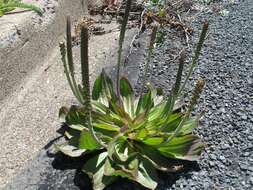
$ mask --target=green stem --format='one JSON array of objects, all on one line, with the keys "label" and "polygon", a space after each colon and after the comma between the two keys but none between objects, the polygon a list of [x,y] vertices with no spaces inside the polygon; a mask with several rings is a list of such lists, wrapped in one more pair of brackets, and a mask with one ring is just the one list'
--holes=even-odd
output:
[{"label": "green stem", "polygon": [[103,147],[106,147],[104,143],[96,136],[92,123],[92,118],[91,114],[92,110],[91,100],[90,91],[89,70],[89,66],[88,47],[89,37],[88,30],[87,26],[83,26],[81,30],[81,49],[80,47],[81,53],[81,68],[82,76],[83,94],[84,104],[86,108],[87,112],[87,122],[89,130],[93,138],[97,143]]},{"label": "green stem", "polygon": [[185,60],[185,50],[182,50],[179,56],[180,56],[179,61],[179,67],[177,72],[176,81],[171,93],[168,99],[165,107],[168,108],[163,114],[163,116],[166,116],[172,113],[173,111],[174,105],[178,97],[178,90],[179,92],[181,82],[183,69]]},{"label": "green stem", "polygon": [[131,4],[132,0],[127,0],[126,5],[125,12],[122,23],[119,39],[118,57],[117,62],[117,66],[116,85],[117,95],[119,99],[120,97],[120,74],[121,62],[122,52],[124,41],[126,29],[127,24],[130,11],[131,7]]},{"label": "green stem", "polygon": [[198,99],[199,99],[203,89],[205,85],[205,81],[203,79],[199,79],[196,84],[192,94],[192,98],[191,99],[188,110],[190,110],[187,112],[191,112],[196,104],[197,104]]},{"label": "green stem", "polygon": [[199,41],[195,50],[195,52],[193,58],[192,63],[191,65],[188,73],[185,80],[178,93],[180,95],[184,89],[186,84],[191,76],[193,72],[193,69],[197,66],[197,62],[199,58],[200,53],[204,42],[207,34],[209,24],[208,21],[205,21],[203,25],[201,34],[199,40]]},{"label": "green stem", "polygon": [[70,76],[69,72],[70,73],[67,65],[66,58],[66,48],[64,43],[60,43],[60,48],[62,63],[63,61],[64,70],[67,80],[74,95],[78,100],[78,97],[76,96],[74,88],[71,80]]},{"label": "green stem", "polygon": [[151,34],[150,44],[149,45],[148,54],[147,58],[145,62],[144,74],[143,78],[143,82],[140,93],[140,96],[142,96],[147,80],[147,76],[149,65],[150,65],[151,57],[153,53],[154,45],[155,41],[158,28],[158,26],[154,26]]},{"label": "green stem", "polygon": [[74,91],[73,92],[77,98],[78,101],[82,104],[84,103],[81,92],[79,91],[78,86],[75,79],[74,72],[74,64],[73,60],[72,45],[71,28],[71,23],[70,18],[71,17],[67,16],[67,24],[66,28],[67,38],[67,56],[69,68],[70,73],[73,86]]},{"label": "green stem", "polygon": [[183,49],[180,54],[179,59],[179,66],[176,78],[176,82],[174,86],[173,93],[174,97],[175,95],[176,97],[177,98],[180,87],[182,76],[184,65],[186,57],[186,54],[184,49]]}]

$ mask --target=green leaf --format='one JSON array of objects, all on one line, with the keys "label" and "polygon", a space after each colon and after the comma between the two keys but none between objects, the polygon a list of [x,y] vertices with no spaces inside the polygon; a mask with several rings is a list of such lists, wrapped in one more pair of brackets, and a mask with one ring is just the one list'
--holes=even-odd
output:
[{"label": "green leaf", "polygon": [[88,130],[88,128],[80,124],[72,124],[74,125],[69,125],[68,127],[75,130],[80,131],[80,132],[84,130]]},{"label": "green leaf", "polygon": [[157,149],[150,146],[146,145],[141,142],[136,142],[135,145],[140,155],[141,156],[145,158],[157,169],[163,171],[175,172],[182,168],[182,163],[179,162],[175,160],[169,159],[161,154]]},{"label": "green leaf", "polygon": [[119,116],[120,120],[125,124],[123,125],[132,126],[132,120],[128,113],[127,112],[126,113],[124,109],[120,104],[119,106],[116,102],[110,101],[109,102],[111,110],[112,111],[118,116]]},{"label": "green leaf", "polygon": [[171,95],[170,95],[167,100],[166,103],[166,104],[163,111],[162,115],[163,117],[166,116],[172,112],[174,105],[174,97]]},{"label": "green leaf", "polygon": [[83,149],[78,149],[77,147],[70,145],[56,145],[55,143],[55,149],[71,157],[79,157],[87,150]]},{"label": "green leaf", "polygon": [[111,101],[116,102],[117,98],[113,88],[113,83],[111,79],[107,75],[103,69],[102,72],[97,78],[94,83],[93,89],[92,92],[92,99],[97,101],[103,104],[103,105],[108,106],[108,101]]},{"label": "green leaf", "polygon": [[95,150],[100,148],[100,146],[92,136],[89,131],[87,131],[83,130],[80,135],[79,143],[79,147],[80,149]]},{"label": "green leaf", "polygon": [[81,109],[83,108],[74,105],[72,106],[71,106],[67,115],[66,116],[66,122],[68,125],[72,125],[73,123],[73,125],[77,124],[77,125],[81,123],[81,121],[85,120],[85,116],[84,118],[85,112]]},{"label": "green leaf", "polygon": [[178,124],[182,119],[182,114],[180,113],[174,113],[176,114],[172,114],[166,117],[157,116],[157,117],[147,123],[145,127],[150,131],[152,130],[156,130],[164,132],[171,132],[175,130],[177,128]]},{"label": "green leaf", "polygon": [[[80,134],[83,129],[81,130],[74,129],[69,127],[70,128],[66,129],[65,133],[64,133],[67,138],[70,139],[75,138],[79,138]],[[76,146],[78,147],[78,142]]]},{"label": "green leaf", "polygon": [[167,157],[185,160],[194,161],[198,160],[202,150],[204,149],[204,145],[199,138],[199,137],[192,135],[187,135],[183,136],[175,137],[165,145],[157,149],[162,153],[160,154],[162,154]]},{"label": "green leaf", "polygon": [[130,147],[126,137],[121,133],[114,137],[108,145],[108,155],[110,159],[115,161],[117,163],[121,163],[121,164],[133,159],[137,154],[137,153],[134,149]]},{"label": "green leaf", "polygon": [[95,129],[96,127],[95,131],[97,128],[102,129],[109,131],[118,132],[120,131],[120,128],[118,126],[110,124],[104,123],[93,123],[94,127]]},{"label": "green leaf", "polygon": [[123,77],[120,79],[120,90],[121,96],[125,97],[132,96],[134,95],[134,91],[130,83],[127,78]]},{"label": "green leaf", "polygon": [[67,139],[70,139],[74,136],[72,135],[67,131],[65,131],[64,134]]},{"label": "green leaf", "polygon": [[162,96],[156,96],[152,99],[154,99],[154,104],[155,106],[158,105],[163,101],[164,97]]},{"label": "green leaf", "polygon": [[135,127],[136,129],[136,126],[143,124],[146,122],[146,114],[144,113],[139,114],[136,118],[135,116],[135,119],[133,120],[133,124]]},{"label": "green leaf", "polygon": [[164,140],[164,138],[162,137],[148,137],[147,139],[143,140],[143,144],[144,143],[148,145],[152,146],[161,144]]},{"label": "green leaf", "polygon": [[[133,180],[133,178],[137,175],[138,165],[138,159],[137,162],[137,166],[136,164],[136,160],[135,160],[129,164],[129,165],[134,167],[128,169],[128,163],[124,163],[118,164],[114,161],[113,161],[108,158],[107,159],[105,163],[105,168],[104,175],[109,176],[119,176],[125,178],[129,178],[127,179]],[[136,166],[133,166],[134,164]]]},{"label": "green leaf", "polygon": [[117,97],[114,91],[113,87],[113,83],[112,81],[105,72],[104,70],[103,70],[101,75],[103,91],[104,96],[107,97],[108,101],[116,102],[117,98]]},{"label": "green leaf", "polygon": [[195,118],[193,118],[185,122],[185,123],[180,131],[179,135],[184,135],[192,133],[193,129],[194,129],[198,127],[199,118],[197,117]]},{"label": "green leaf", "polygon": [[132,87],[130,83],[126,78],[122,77],[120,81],[120,91],[123,101],[124,110],[129,114],[132,119],[134,116],[134,92]]},{"label": "green leaf", "polygon": [[139,168],[137,176],[135,180],[136,181],[145,187],[149,189],[153,190],[157,187],[157,183],[158,179],[156,170],[155,169],[150,162],[143,158],[140,160]]},{"label": "green leaf", "polygon": [[116,158],[120,160],[123,159],[125,160],[127,156],[128,155],[125,155],[120,158],[120,157],[117,153],[116,149],[120,147],[118,146],[125,146],[125,138],[123,137],[123,133],[120,133],[112,139],[108,145],[107,151],[108,149],[108,154],[109,158],[113,160],[115,157],[112,156],[116,156]]},{"label": "green leaf", "polygon": [[137,116],[139,113],[146,112],[146,113],[154,106],[154,102],[152,98],[152,93],[150,89],[149,90],[146,94],[145,94],[140,97],[138,103],[136,111],[135,115],[136,114]]},{"label": "green leaf", "polygon": [[161,118],[161,115],[164,108],[166,104],[166,102],[164,101],[159,104],[153,107],[150,111],[148,115],[148,120],[151,121],[158,118]]},{"label": "green leaf", "polygon": [[161,131],[166,132],[171,132],[175,131],[178,126],[182,120],[183,118],[183,114],[181,113],[177,113],[173,114],[169,115],[169,116],[163,124],[161,128]]},{"label": "green leaf", "polygon": [[92,179],[93,187],[94,190],[102,190],[107,186],[114,182],[117,178],[113,176],[104,176],[105,166],[105,162],[108,156],[107,152],[104,152],[97,155],[88,160],[83,167],[82,170],[84,172]]},{"label": "green leaf", "polygon": [[[168,119],[165,123],[162,128],[161,128],[163,132],[168,132],[170,133],[176,130],[183,118],[183,114],[181,113],[176,113],[171,115],[170,115]],[[186,121],[185,122],[182,127],[178,135],[176,136],[180,136],[190,134],[192,133],[193,129],[197,127],[198,126],[198,122],[199,118],[197,117],[190,119]]]},{"label": "green leaf", "polygon": [[[107,114],[108,112],[109,107],[108,109],[108,104],[107,100],[105,101],[104,102],[104,103],[97,101],[92,101],[91,104],[92,102],[92,107],[94,112],[98,112],[100,113]],[[100,100],[102,100],[101,98]]]},{"label": "green leaf", "polygon": [[128,177],[127,173],[126,175],[125,172],[119,169],[119,170],[116,169],[112,166],[117,165],[109,159],[107,158],[105,162],[105,166],[104,175],[109,176],[115,176]]},{"label": "green leaf", "polygon": [[137,131],[137,133],[134,138],[134,139],[138,140],[142,140],[144,138],[148,135],[148,130],[145,128],[142,129]]},{"label": "green leaf", "polygon": [[126,163],[133,160],[133,158],[135,158],[137,154],[137,152],[132,149],[129,145],[128,141],[127,140],[123,138],[122,142],[116,145],[115,148],[115,153],[116,157],[118,160],[118,161],[122,162],[126,162]]},{"label": "green leaf", "polygon": [[98,100],[102,95],[103,84],[102,79],[102,74],[100,74],[95,81],[93,86],[92,97],[93,100]]},{"label": "green leaf", "polygon": [[[111,127],[114,128],[110,130],[118,130],[117,128],[119,128],[124,125],[123,121],[120,120],[120,117],[114,117],[119,115],[110,114],[108,113],[109,114],[104,114],[97,112],[93,112],[92,114],[94,123],[99,124],[104,124],[111,125]],[[107,129],[109,130],[111,129]]]}]

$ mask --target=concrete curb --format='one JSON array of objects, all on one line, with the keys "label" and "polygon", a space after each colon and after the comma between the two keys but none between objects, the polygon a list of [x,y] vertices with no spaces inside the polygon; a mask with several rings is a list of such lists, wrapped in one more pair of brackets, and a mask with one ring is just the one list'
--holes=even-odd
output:
[{"label": "concrete curb", "polygon": [[67,0],[58,0],[60,1],[48,0],[45,1],[42,0],[36,1],[45,12],[41,18],[33,12],[27,12],[7,15],[0,18],[0,77],[1,75],[0,82],[0,102],[11,93],[13,92],[15,88],[19,85],[21,80],[33,69],[41,63],[48,56],[50,56],[51,50],[57,46],[59,39],[64,32],[65,26],[65,19],[66,15],[71,15],[73,21],[74,20],[80,18],[80,16],[88,13],[87,6],[87,1],[83,0],[75,0],[75,2]]}]

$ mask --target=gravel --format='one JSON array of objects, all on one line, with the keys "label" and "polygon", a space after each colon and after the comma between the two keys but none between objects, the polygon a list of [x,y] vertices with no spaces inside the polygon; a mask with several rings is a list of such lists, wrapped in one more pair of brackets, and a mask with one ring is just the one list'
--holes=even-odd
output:
[{"label": "gravel", "polygon": [[[166,185],[160,185],[159,189],[236,189],[253,189],[253,153],[253,83],[253,32],[253,5],[251,0],[245,0],[236,5],[224,7],[229,11],[228,16],[223,16],[213,13],[204,13],[199,15],[192,25],[196,29],[200,30],[202,22],[206,19],[210,21],[210,30],[200,59],[200,63],[193,75],[193,79],[203,78],[206,82],[206,86],[198,107],[197,111],[205,110],[206,112],[200,123],[200,128],[196,131],[203,139],[206,144],[206,149],[198,162],[200,171],[189,171],[178,175],[178,179],[170,186]],[[178,59],[175,58],[182,47],[179,37],[173,30],[165,29],[166,36],[164,44],[156,50],[152,67],[150,81],[156,86],[160,86],[166,89],[171,89],[173,82]],[[191,80],[187,92],[191,90],[195,80]],[[195,33],[193,41],[197,41],[197,33]],[[167,181],[171,181],[168,177]]]},{"label": "gravel", "polygon": [[[224,17],[211,12],[200,14],[192,24],[195,29],[200,29],[203,20],[208,19],[210,22],[210,31],[200,58],[200,63],[195,71],[191,81],[187,87],[186,94],[191,90],[194,83],[200,77],[206,80],[206,86],[201,98],[200,103],[196,111],[205,110],[205,115],[200,123],[200,127],[196,131],[203,139],[206,145],[205,151],[202,155],[199,162],[191,166],[184,172],[175,175],[165,174],[161,174],[158,190],[187,189],[191,190],[210,189],[253,189],[253,183],[253,102],[253,32],[253,7],[252,0],[243,0],[238,5],[225,7],[229,12],[228,16]],[[22,173],[21,177],[16,179],[7,189],[80,189],[90,189],[89,184],[86,177],[77,170],[79,161],[76,162],[76,168],[70,168],[65,158],[58,158],[58,163],[65,163],[65,167],[57,168],[57,159],[53,162],[54,169],[50,166],[53,159],[48,157],[43,151],[31,167]],[[150,72],[150,81],[156,86],[160,86],[166,89],[170,89],[175,75],[175,71],[177,67],[177,54],[182,47],[186,47],[182,42],[181,37],[176,34],[176,32],[167,28],[164,31],[166,35],[164,44],[157,48],[155,52],[152,68]],[[123,181],[119,181],[107,190],[120,189],[124,190],[131,189],[143,189]],[[30,173],[40,173],[40,176],[34,179]],[[193,41],[197,41],[197,33],[194,34]],[[37,186],[28,186],[33,182],[37,183]],[[20,184],[24,184],[21,188],[17,188]],[[30,175],[30,179],[26,178]]]}]

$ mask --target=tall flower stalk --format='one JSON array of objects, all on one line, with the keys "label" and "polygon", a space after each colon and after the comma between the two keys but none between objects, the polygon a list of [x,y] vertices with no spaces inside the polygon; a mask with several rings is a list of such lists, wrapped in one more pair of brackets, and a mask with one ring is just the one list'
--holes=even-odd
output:
[{"label": "tall flower stalk", "polygon": [[[197,103],[198,99],[200,98],[200,94],[201,94],[203,89],[205,85],[205,84],[204,80],[200,79],[197,82],[193,91],[191,100],[187,111],[184,115],[182,119],[176,129],[170,137],[169,135],[169,138],[158,146],[162,146],[167,144],[179,134],[183,127],[185,123],[189,118],[191,113],[192,112],[194,107]],[[197,122],[199,119],[198,117]]]},{"label": "tall flower stalk", "polygon": [[128,21],[130,11],[131,7],[132,0],[127,0],[126,3],[125,14],[124,14],[122,23],[120,32],[119,41],[118,53],[117,64],[117,69],[116,82],[117,96],[120,97],[120,88],[119,90],[120,82],[120,73],[121,65],[122,53],[123,47],[125,36],[126,28]]},{"label": "tall flower stalk", "polygon": [[93,138],[97,143],[98,144],[103,147],[106,147],[104,143],[96,136],[92,123],[92,118],[91,114],[92,110],[91,99],[90,89],[89,70],[89,56],[88,51],[89,37],[88,28],[87,26],[83,26],[81,29],[81,49],[80,47],[81,53],[80,51],[81,57],[81,62],[82,82],[82,88],[79,84],[79,88],[82,95],[83,93],[84,106],[87,111],[87,115],[86,117],[87,123],[89,130],[90,133]]},{"label": "tall flower stalk", "polygon": [[77,99],[81,104],[84,104],[84,101],[81,93],[79,89],[78,88],[77,82],[76,82],[74,74],[74,64],[73,60],[72,45],[72,40],[71,27],[71,23],[69,15],[67,18],[66,35],[67,33],[67,53],[68,67],[71,79],[71,84],[69,85],[72,85],[73,93]]},{"label": "tall flower stalk", "polygon": [[180,95],[184,89],[186,84],[187,84],[188,81],[192,74],[194,69],[197,65],[197,62],[199,58],[202,47],[204,43],[205,39],[207,35],[209,25],[208,21],[205,21],[203,25],[201,34],[200,35],[199,41],[195,50],[194,55],[192,61],[192,63],[190,67],[187,75],[184,82],[181,87],[178,94]]},{"label": "tall flower stalk", "polygon": [[145,65],[143,79],[142,85],[140,93],[140,96],[142,96],[145,86],[147,82],[147,78],[149,66],[150,66],[151,59],[152,53],[153,55],[154,46],[156,38],[157,31],[159,26],[155,25],[152,30],[151,37],[148,49],[148,53],[145,63]]},{"label": "tall flower stalk", "polygon": [[[66,29],[67,37],[67,48],[66,48],[64,43],[60,43],[60,48],[62,59],[67,80],[74,95],[79,102],[80,104],[84,106],[86,111],[84,114],[86,122],[87,127],[88,126],[90,134],[96,143],[103,147],[105,147],[104,143],[97,137],[93,128],[92,121],[91,113],[92,111],[91,98],[90,91],[89,68],[89,63],[88,46],[89,42],[88,41],[89,37],[88,30],[87,26],[83,26],[81,30],[81,49],[80,47],[81,53],[81,67],[82,81],[82,85],[78,84],[77,83],[75,78],[74,69],[74,65],[72,49],[71,26],[70,18],[68,15],[67,20],[67,25]],[[66,54],[67,56],[67,61],[66,58]]]}]

